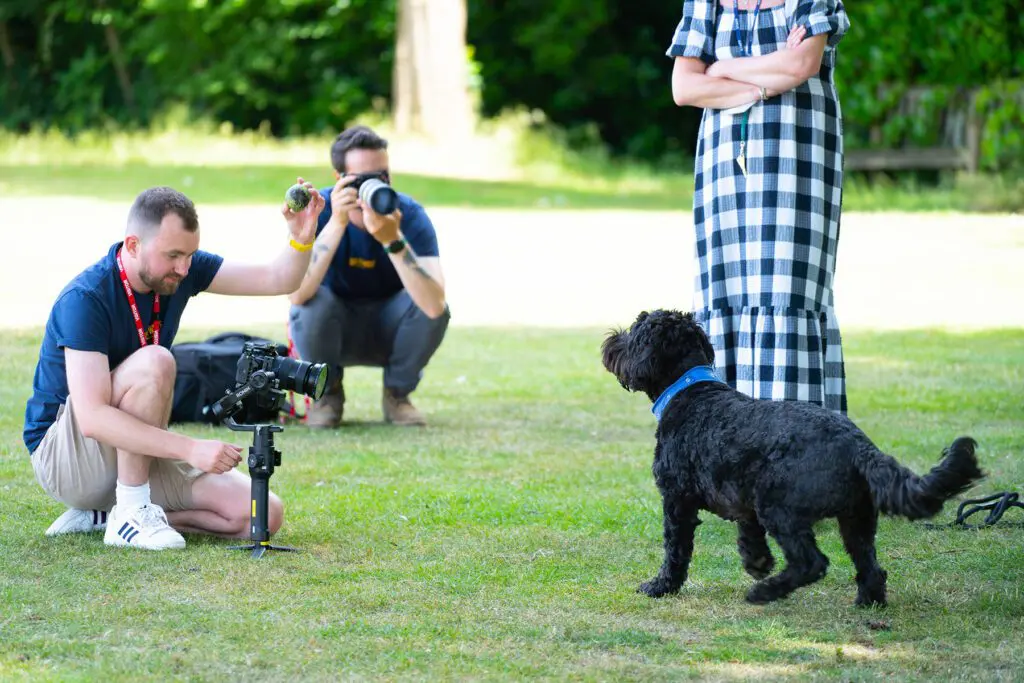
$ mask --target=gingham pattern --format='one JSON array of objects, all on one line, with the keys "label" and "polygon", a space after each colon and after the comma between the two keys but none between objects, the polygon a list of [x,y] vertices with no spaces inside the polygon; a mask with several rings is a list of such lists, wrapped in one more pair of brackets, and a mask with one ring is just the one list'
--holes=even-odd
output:
[{"label": "gingham pattern", "polygon": [[[696,229],[697,284],[694,309],[715,345],[718,371],[737,389],[756,398],[812,401],[839,412],[846,412],[845,375],[839,330],[833,308],[833,277],[840,224],[843,152],[841,111],[833,80],[836,46],[849,25],[841,0],[798,0],[794,14],[788,20],[785,5],[761,10],[753,43],[754,56],[783,49],[789,29],[795,22],[808,26],[808,37],[826,32],[829,36],[820,73],[795,89],[750,108],[746,153],[748,176],[744,178],[735,159],[738,155],[742,114],[732,115],[716,110],[705,110],[699,133],[695,169],[694,217]],[[687,0],[668,55],[700,58],[707,63],[738,57],[741,51],[734,30],[734,11],[716,5],[716,0]],[[754,12],[745,12],[748,23]]]},{"label": "gingham pattern", "polygon": [[763,399],[809,401],[840,412],[846,413],[845,380],[838,324],[832,311],[813,312],[805,309],[780,308],[764,309],[753,307],[740,310],[719,311],[703,309],[694,316],[708,332],[716,351],[716,369],[729,384],[745,394]]}]

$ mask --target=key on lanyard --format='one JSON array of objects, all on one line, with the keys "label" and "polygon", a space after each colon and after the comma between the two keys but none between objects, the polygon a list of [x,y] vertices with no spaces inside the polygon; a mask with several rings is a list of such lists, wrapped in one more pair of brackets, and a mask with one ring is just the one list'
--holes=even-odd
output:
[{"label": "key on lanyard", "polygon": [[[737,40],[742,58],[752,56],[752,47],[755,30],[756,32],[761,0],[756,1],[750,28],[745,26],[743,31],[739,31],[740,15],[738,7],[738,0],[734,0],[734,31],[737,35]],[[744,177],[748,176],[745,160],[745,151],[747,135],[747,125],[749,117],[749,108],[744,113],[741,122],[739,155],[735,159]]]}]

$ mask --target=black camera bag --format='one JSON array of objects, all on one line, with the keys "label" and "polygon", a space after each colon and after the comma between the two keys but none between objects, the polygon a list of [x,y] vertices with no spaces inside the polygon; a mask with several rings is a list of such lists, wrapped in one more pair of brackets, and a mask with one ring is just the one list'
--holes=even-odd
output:
[{"label": "black camera bag", "polygon": [[[251,341],[274,344],[279,354],[285,357],[288,353],[288,346],[273,341],[237,332],[226,332],[212,337],[202,342],[190,342],[172,345],[171,351],[176,361],[177,367],[171,418],[171,423],[196,422],[213,424],[217,422],[212,415],[203,415],[203,408],[210,405],[235,388],[237,364],[245,343]],[[247,399],[241,412],[234,417],[237,422],[250,424],[277,421],[278,413],[254,407]]]}]

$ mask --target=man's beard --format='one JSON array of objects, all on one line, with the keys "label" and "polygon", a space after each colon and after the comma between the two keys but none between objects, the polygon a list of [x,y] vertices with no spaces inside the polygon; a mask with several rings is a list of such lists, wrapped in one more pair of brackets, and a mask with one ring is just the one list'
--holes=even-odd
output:
[{"label": "man's beard", "polygon": [[153,278],[147,270],[144,268],[140,270],[139,276],[143,283],[157,294],[161,296],[168,296],[172,295],[176,292],[181,281],[174,276],[170,276],[160,279]]}]

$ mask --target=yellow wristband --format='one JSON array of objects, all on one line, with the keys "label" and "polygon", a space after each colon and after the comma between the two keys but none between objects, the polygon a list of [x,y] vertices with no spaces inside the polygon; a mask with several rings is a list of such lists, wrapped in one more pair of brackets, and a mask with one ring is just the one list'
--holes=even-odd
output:
[{"label": "yellow wristband", "polygon": [[313,243],[303,244],[297,241],[293,238],[294,239],[290,239],[289,243],[291,247],[300,252],[304,252],[308,251],[313,248]]}]

